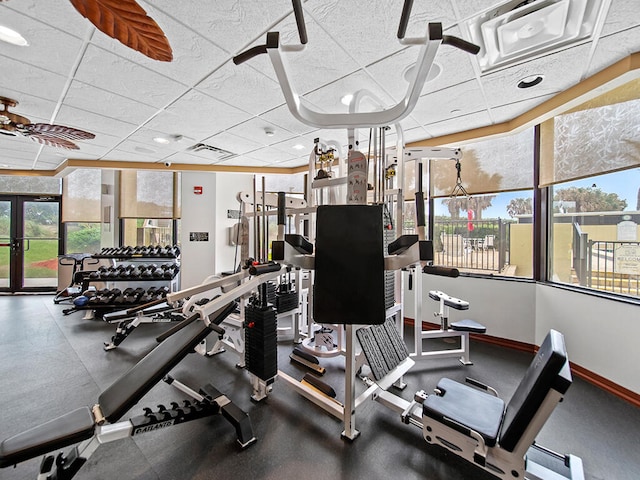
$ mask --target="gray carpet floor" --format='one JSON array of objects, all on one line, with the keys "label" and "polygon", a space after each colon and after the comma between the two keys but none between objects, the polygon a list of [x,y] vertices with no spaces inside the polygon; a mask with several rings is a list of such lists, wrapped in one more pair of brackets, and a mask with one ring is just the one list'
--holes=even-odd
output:
[{"label": "gray carpet floor", "polygon": [[[210,382],[250,415],[258,442],[244,451],[238,448],[232,426],[218,415],[100,446],[75,479],[178,479],[297,480],[301,478],[324,479],[494,479],[446,451],[426,443],[419,428],[401,423],[398,415],[377,402],[367,402],[357,410],[356,425],[361,434],[353,443],[341,439],[342,424],[294,392],[282,382],[276,382],[269,398],[257,404],[250,399],[251,388],[246,372],[235,368],[237,357],[232,351],[208,359],[193,353],[171,371],[171,375],[196,389]],[[52,296],[19,296],[0,296],[0,438],[5,438],[82,406],[95,404],[100,393],[157,345],[154,338],[168,327],[164,324],[141,325],[118,349],[106,353],[101,346],[113,336],[115,327],[99,320],[83,320],[81,312],[65,316],[61,312],[65,306],[53,304]],[[587,479],[628,480],[640,478],[640,410],[577,378],[539,435],[537,442],[553,450],[582,457]],[[410,399],[417,390],[431,391],[443,375],[461,381],[468,376],[494,386],[503,398],[509,399],[531,359],[531,355],[472,341],[471,354],[474,365],[463,367],[454,359],[421,359],[405,377],[408,387],[398,395]],[[131,416],[142,414],[142,409],[187,398],[185,394],[162,382],[154,387],[131,412]],[[40,458],[0,470],[0,479],[35,479]],[[279,368],[300,379],[306,371],[288,360],[293,344],[285,338],[279,342]],[[345,362],[339,358],[322,360],[327,370],[326,379],[340,395]]]}]

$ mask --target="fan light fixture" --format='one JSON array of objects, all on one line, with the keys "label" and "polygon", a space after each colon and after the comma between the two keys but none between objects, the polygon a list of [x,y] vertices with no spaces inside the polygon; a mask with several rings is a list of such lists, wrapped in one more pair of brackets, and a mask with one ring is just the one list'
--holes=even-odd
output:
[{"label": "fan light fixture", "polygon": [[0,40],[13,45],[20,46],[28,46],[29,42],[18,32],[12,29],[2,25],[0,25]]}]

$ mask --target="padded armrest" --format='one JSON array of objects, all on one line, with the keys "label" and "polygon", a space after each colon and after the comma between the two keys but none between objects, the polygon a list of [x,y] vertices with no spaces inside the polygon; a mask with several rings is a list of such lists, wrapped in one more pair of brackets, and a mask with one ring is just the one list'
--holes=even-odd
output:
[{"label": "padded armrest", "polygon": [[69,413],[56,418],[48,422],[24,432],[11,437],[3,441],[0,445],[0,468],[4,468],[70,445],[74,444],[92,437],[95,429],[94,417],[89,407],[82,407]]},{"label": "padded armrest", "polygon": [[446,378],[442,378],[436,388],[441,391],[443,395],[429,395],[423,404],[423,415],[445,424],[467,435],[469,429],[478,432],[483,438],[487,446],[495,446],[504,410],[504,400]]},{"label": "padded armrest", "polygon": [[306,254],[310,255],[313,254],[313,244],[306,239],[302,235],[294,234],[285,234],[285,242],[291,246],[297,251],[302,254]]},{"label": "padded armrest", "polygon": [[450,296],[444,293],[444,292],[432,290],[433,291],[429,291],[429,297],[432,299],[437,301],[444,300],[445,305],[458,310],[465,310],[469,309],[469,302]]},{"label": "padded armrest", "polygon": [[[210,327],[196,320],[165,340],[148,354],[102,393],[99,398],[99,404],[106,419],[111,423],[117,420],[132,407],[158,382],[205,338],[213,331]],[[218,310],[210,316],[212,324],[217,324],[234,311],[237,303],[232,302]]]},{"label": "padded armrest", "polygon": [[402,235],[388,245],[388,254],[393,255],[399,255],[418,242],[418,235]]}]

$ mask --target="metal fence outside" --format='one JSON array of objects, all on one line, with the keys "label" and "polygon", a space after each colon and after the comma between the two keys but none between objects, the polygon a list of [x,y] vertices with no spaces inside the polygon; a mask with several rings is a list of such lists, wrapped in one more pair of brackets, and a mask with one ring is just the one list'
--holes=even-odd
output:
[{"label": "metal fence outside", "polygon": [[434,245],[434,264],[477,272],[502,272],[509,261],[509,247],[510,221],[502,219],[472,220],[443,220],[435,219],[433,237]]}]

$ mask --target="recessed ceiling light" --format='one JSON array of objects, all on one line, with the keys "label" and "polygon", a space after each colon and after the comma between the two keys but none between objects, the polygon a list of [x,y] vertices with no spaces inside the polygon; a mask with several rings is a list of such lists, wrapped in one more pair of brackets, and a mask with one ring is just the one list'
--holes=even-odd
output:
[{"label": "recessed ceiling light", "polygon": [[158,136],[160,137],[154,137],[153,140],[155,142],[164,145],[171,143],[171,142],[168,138]]},{"label": "recessed ceiling light", "polygon": [[301,144],[297,144],[293,146],[294,149],[298,150],[302,150],[306,147],[305,146]]},{"label": "recessed ceiling light", "polygon": [[271,128],[269,127],[267,127],[263,130],[265,131],[265,135],[271,137],[275,135],[275,131]]},{"label": "recessed ceiling light", "polygon": [[9,165],[5,164],[0,164],[0,168],[9,168]]},{"label": "recessed ceiling light", "polygon": [[531,75],[533,76],[529,76],[522,79],[518,82],[517,87],[522,89],[526,88],[530,88],[539,84],[543,81],[544,77],[544,75]]},{"label": "recessed ceiling light", "polygon": [[342,97],[341,100],[340,100],[343,105],[349,106],[353,98],[353,94],[347,94]]},{"label": "recessed ceiling light", "polygon": [[[442,67],[437,63],[434,62],[431,67],[424,82],[429,82],[435,79],[439,76],[442,71]],[[415,69],[416,65],[414,63],[405,68],[402,74],[404,80],[409,83],[414,79],[415,75]]]},{"label": "recessed ceiling light", "polygon": [[17,46],[28,46],[29,44],[27,40],[18,32],[10,28],[0,25],[0,40]]}]

